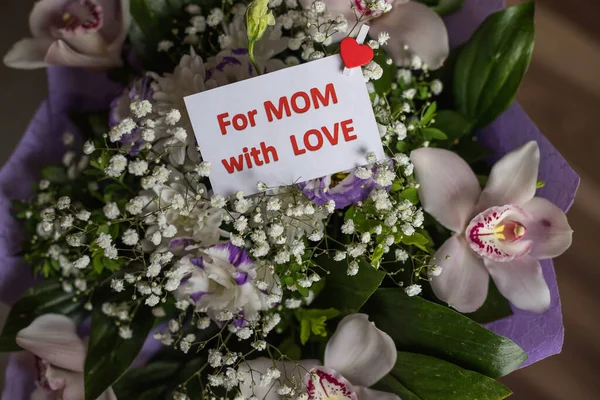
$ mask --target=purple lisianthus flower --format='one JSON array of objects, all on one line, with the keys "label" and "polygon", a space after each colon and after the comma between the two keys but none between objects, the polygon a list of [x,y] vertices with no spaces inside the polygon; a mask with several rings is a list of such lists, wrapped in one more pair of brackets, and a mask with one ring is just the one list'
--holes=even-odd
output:
[{"label": "purple lisianthus flower", "polygon": [[280,301],[281,289],[277,278],[265,267],[257,267],[244,248],[239,247],[228,242],[183,257],[180,263],[183,268],[187,268],[188,274],[175,294],[178,299],[191,300],[198,311],[207,312],[210,317],[218,321],[231,320],[239,327],[244,326],[246,321],[251,321],[257,319],[259,311],[268,309]]},{"label": "purple lisianthus flower", "polygon": [[382,186],[376,182],[377,171],[387,167],[375,166],[360,167],[350,171],[337,173],[298,184],[305,195],[318,205],[322,205],[329,201],[334,201],[336,209],[342,209],[365,199],[370,195],[372,191],[378,188],[385,188],[389,190],[389,185]]}]

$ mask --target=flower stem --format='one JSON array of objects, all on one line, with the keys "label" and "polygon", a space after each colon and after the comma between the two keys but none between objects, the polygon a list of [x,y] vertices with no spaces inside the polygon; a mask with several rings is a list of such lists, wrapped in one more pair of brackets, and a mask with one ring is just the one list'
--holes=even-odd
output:
[{"label": "flower stem", "polygon": [[251,40],[249,41],[248,52],[249,58],[257,74],[257,75],[261,75],[261,73],[254,56],[254,47],[255,41]]}]

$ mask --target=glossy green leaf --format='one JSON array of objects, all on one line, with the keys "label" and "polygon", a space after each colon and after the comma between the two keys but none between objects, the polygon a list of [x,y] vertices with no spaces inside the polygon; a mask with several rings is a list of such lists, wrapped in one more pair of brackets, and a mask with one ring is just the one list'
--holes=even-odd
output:
[{"label": "glossy green leaf", "polygon": [[468,43],[460,51],[454,71],[454,98],[457,109],[479,127],[487,125],[508,108],[515,98],[521,81],[531,61],[535,37],[534,20],[534,2],[527,2],[490,15],[479,28]]},{"label": "glossy green leaf", "polygon": [[470,133],[473,125],[467,118],[458,112],[450,110],[442,110],[437,113],[434,122],[432,126],[444,132],[449,140],[456,140]]},{"label": "glossy green leaf", "polygon": [[5,323],[0,339],[0,352],[6,352],[17,351],[21,349],[15,342],[16,335],[20,330],[26,328],[36,317],[49,313],[56,313],[66,315],[72,318],[77,322],[83,317],[82,310],[82,303],[84,299],[77,299],[74,292],[68,293],[64,291],[60,282],[54,281],[46,281],[29,290],[12,308]]},{"label": "glossy green leaf", "polygon": [[473,370],[494,378],[503,376],[517,369],[527,358],[526,353],[509,339],[492,333],[477,323],[453,310],[418,297],[408,297],[401,288],[381,288],[376,291],[365,306],[365,310],[378,327],[386,332],[394,339],[398,350],[407,351],[429,355],[448,361],[467,369]]},{"label": "glossy green leaf", "polygon": [[416,188],[408,188],[401,192],[400,195],[403,198],[408,200],[413,204],[417,204],[419,201],[418,192]]},{"label": "glossy green leaf", "polygon": [[93,400],[97,398],[109,387],[120,379],[138,355],[147,336],[154,323],[154,318],[150,308],[142,304],[138,309],[130,325],[134,333],[131,339],[121,339],[114,318],[110,318],[103,313],[100,307],[95,307],[92,316],[92,323],[87,355],[84,369],[85,395],[86,400]]},{"label": "glossy green leaf", "polygon": [[423,135],[423,137],[427,140],[444,140],[448,139],[447,135],[443,132],[440,130],[436,128],[423,128],[421,131]]},{"label": "glossy green leaf", "polygon": [[[395,366],[387,377],[378,384],[377,388],[396,393],[404,400],[412,398],[405,391],[412,393],[414,400],[499,400],[507,398],[513,393],[502,384],[484,375],[461,368],[451,363],[425,355],[405,352],[398,352],[398,357]],[[403,393],[397,392],[404,389]]]},{"label": "glossy green leaf", "polygon": [[316,259],[316,263],[327,271],[325,288],[315,301],[314,307],[330,308],[334,308],[340,311],[340,315],[344,316],[358,311],[375,291],[379,287],[385,276],[385,272],[376,269],[363,260],[359,260],[359,270],[356,276],[349,276],[347,273],[347,262],[336,262],[331,258],[322,256]]},{"label": "glossy green leaf", "polygon": [[141,368],[132,369],[127,372],[120,381],[112,386],[117,398],[130,399],[158,399],[165,398],[167,387],[171,382],[180,367],[180,363],[176,362],[162,361],[154,361]]}]

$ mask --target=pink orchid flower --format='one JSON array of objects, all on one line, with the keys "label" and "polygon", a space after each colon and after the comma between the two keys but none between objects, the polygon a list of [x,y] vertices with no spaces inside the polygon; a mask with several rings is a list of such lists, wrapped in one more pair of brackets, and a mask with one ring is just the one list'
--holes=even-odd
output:
[{"label": "pink orchid flower", "polygon": [[[398,64],[404,64],[410,54],[417,54],[429,68],[433,70],[442,66],[449,53],[449,40],[445,24],[438,14],[425,5],[415,1],[405,0],[386,0],[392,7],[390,11],[379,15],[370,15],[365,0],[324,0],[332,17],[341,14],[346,17],[349,27],[353,27],[357,17],[351,6],[355,6],[358,15],[365,11],[368,16],[374,16],[367,23],[370,27],[369,35],[376,39],[381,32],[388,32],[390,38],[385,48]],[[355,28],[354,33],[359,31]],[[309,3],[313,2],[305,0]]]},{"label": "pink orchid flower", "polygon": [[5,56],[4,63],[9,67],[20,69],[33,69],[56,65],[90,68],[107,68],[122,65],[121,54],[122,45],[126,37],[129,24],[129,0],[40,0],[34,6],[29,18],[30,29],[33,37],[19,40]]},{"label": "pink orchid flower", "polygon": [[[282,362],[264,358],[255,359],[239,366],[241,370],[252,371],[252,378],[247,378],[241,388],[242,395],[246,398],[254,396],[264,400],[277,400],[283,398],[277,392],[284,385],[293,386],[306,391],[309,400],[326,400],[330,399],[347,400],[400,400],[396,394],[368,389],[389,373],[395,364],[397,356],[397,351],[393,340],[384,332],[375,327],[366,314],[353,314],[342,319],[327,344],[324,357],[324,366],[319,366],[319,360],[286,361]],[[259,382],[270,367],[276,367],[282,374],[276,382],[261,386]]]},{"label": "pink orchid flower", "polygon": [[[55,314],[46,314],[37,318],[26,328],[18,332],[16,339],[17,344],[30,353],[20,353],[19,358],[25,363],[31,366],[37,373],[36,390],[31,394],[30,400],[85,400],[83,372],[86,354],[86,343],[77,335],[75,324],[66,316]],[[109,387],[97,400],[117,400],[114,392]]]},{"label": "pink orchid flower", "polygon": [[453,236],[442,245],[435,255],[436,262],[442,267],[441,275],[433,278],[431,283],[436,296],[460,312],[473,312],[482,306],[487,296],[490,275],[501,293],[518,308],[539,313],[547,311],[550,305],[550,294],[538,260],[556,257],[568,249],[572,240],[572,232],[564,212],[546,199],[535,197],[540,155],[537,143],[532,141],[507,154],[494,165],[483,192],[475,175],[464,160],[451,151],[432,148],[422,148],[412,152],[411,157],[419,185],[418,192],[423,208],[445,227],[454,232]]}]

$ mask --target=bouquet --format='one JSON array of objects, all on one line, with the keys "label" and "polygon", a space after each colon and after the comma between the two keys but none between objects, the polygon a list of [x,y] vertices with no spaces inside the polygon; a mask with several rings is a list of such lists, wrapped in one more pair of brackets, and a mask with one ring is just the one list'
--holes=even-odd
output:
[{"label": "bouquet", "polygon": [[499,0],[255,0],[251,2],[227,0],[39,0],[30,15],[31,37],[16,43],[3,61],[14,68],[48,68],[49,98],[39,109],[19,146],[0,174],[3,231],[0,296],[13,307],[0,337],[0,350],[11,353],[3,399],[331,399],[504,399],[512,392],[495,379],[560,351],[564,334],[557,285],[551,261],[570,247],[572,234],[566,216],[580,179],[513,101],[531,58],[534,42],[534,2],[505,9]]}]

